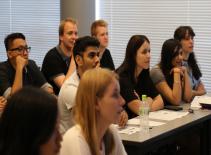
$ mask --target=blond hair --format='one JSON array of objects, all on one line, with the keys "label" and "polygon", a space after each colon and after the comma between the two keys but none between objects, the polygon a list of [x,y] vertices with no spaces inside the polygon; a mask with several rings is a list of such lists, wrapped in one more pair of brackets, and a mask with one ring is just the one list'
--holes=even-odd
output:
[{"label": "blond hair", "polygon": [[96,36],[97,34],[97,30],[96,32],[97,27],[103,26],[101,27],[107,27],[108,25],[108,24],[105,20],[99,19],[101,20],[97,20],[92,23],[91,28],[91,34],[92,36]]},{"label": "blond hair", "polygon": [[[76,123],[80,125],[82,130],[82,132],[89,146],[92,155],[99,155],[100,153],[100,147],[98,143],[98,139],[97,130],[96,125],[97,127],[97,115],[95,105],[96,107],[97,102],[97,98],[102,98],[109,84],[115,79],[117,79],[117,74],[107,69],[97,68],[86,71],[85,73],[84,73],[80,81],[76,97],[76,105],[74,110]],[[108,128],[103,138],[105,145],[105,149],[106,155],[111,154],[114,149],[115,145],[113,135]]]},{"label": "blond hair", "polygon": [[67,22],[69,22],[75,25],[77,25],[77,21],[75,19],[71,18],[70,19],[69,17],[65,19],[60,22],[59,29],[59,36],[62,36],[64,33],[64,27]]}]

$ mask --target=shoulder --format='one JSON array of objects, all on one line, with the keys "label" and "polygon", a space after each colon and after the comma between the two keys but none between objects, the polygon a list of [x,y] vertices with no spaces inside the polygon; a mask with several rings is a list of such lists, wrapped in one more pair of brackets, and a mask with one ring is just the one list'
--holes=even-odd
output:
[{"label": "shoulder", "polygon": [[80,138],[84,139],[83,135],[82,134],[81,127],[78,125],[74,125],[72,128],[68,129],[68,131],[64,134],[63,139],[64,142],[71,140],[82,139]]},{"label": "shoulder", "polygon": [[42,65],[42,72],[46,75],[44,76],[49,77],[51,78],[56,75],[59,74],[64,73],[64,70],[68,69],[67,68],[66,64],[62,57],[57,50],[55,46],[54,48],[49,51],[44,58]]},{"label": "shoulder", "polygon": [[28,61],[28,65],[36,65],[37,66],[35,61],[30,59]]},{"label": "shoulder", "polygon": [[10,61],[3,61],[5,62],[0,62],[0,67],[1,71],[2,69],[6,69],[11,68],[11,66],[9,62]]},{"label": "shoulder", "polygon": [[163,75],[161,68],[157,65],[153,67],[152,67],[150,71],[150,74],[151,78],[155,78],[154,77]]},{"label": "shoulder", "polygon": [[152,67],[150,71],[150,74],[158,72],[162,72],[160,67],[157,65],[156,65]]},{"label": "shoulder", "polygon": [[105,55],[111,55],[110,50],[106,48],[104,52]]},{"label": "shoulder", "polygon": [[50,61],[58,61],[58,58],[60,60],[62,58],[59,53],[57,49],[56,48],[55,46],[54,48],[50,49],[46,54],[44,58],[43,63],[46,63]]},{"label": "shoulder", "polygon": [[59,55],[58,54],[58,49],[57,51],[56,47],[54,47],[47,52],[45,57],[51,57]]},{"label": "shoulder", "polygon": [[15,72],[15,70],[12,66],[9,61],[3,61],[5,62],[1,62],[0,65],[0,78],[4,78],[2,77],[7,78],[8,78],[9,75],[9,77],[14,76]]},{"label": "shoulder", "polygon": [[133,78],[131,74],[128,72],[125,71],[119,74],[119,79],[120,85],[125,85],[126,87],[129,86],[131,87],[134,83],[132,79]]},{"label": "shoulder", "polygon": [[118,73],[120,78],[131,78],[131,75],[128,73],[130,72],[124,71],[120,73]]},{"label": "shoulder", "polygon": [[127,154],[124,147],[122,143],[122,141],[119,134],[116,126],[114,125],[110,125],[110,127],[109,128],[112,133],[114,138],[115,146],[114,154],[118,154],[125,155]]},{"label": "shoulder", "polygon": [[111,124],[109,127],[109,129],[112,133],[114,135],[118,135],[118,132],[117,125]]},{"label": "shoulder", "polygon": [[76,71],[74,71],[72,75],[67,79],[66,79],[61,88],[62,91],[62,89],[65,90],[71,88],[77,88],[79,84],[80,79],[79,78]]},{"label": "shoulder", "polygon": [[165,80],[164,74],[163,73],[158,65],[154,66],[150,71],[150,76],[154,84],[156,84],[164,80]]},{"label": "shoulder", "polygon": [[69,110],[71,108],[74,106],[74,102],[77,90],[79,83],[79,79],[76,72],[74,72],[63,84],[61,88],[58,96],[58,100],[59,104],[65,104]]},{"label": "shoulder", "polygon": [[121,85],[129,85],[127,84],[131,85],[133,83],[132,78],[132,77],[129,73],[125,72],[123,72],[119,74],[119,81]]},{"label": "shoulder", "polygon": [[63,137],[63,142],[62,140],[61,146],[62,146],[60,151],[61,153],[61,155],[67,155],[71,154],[84,155],[91,155],[88,144],[87,143],[82,133],[81,128],[79,125],[75,125],[66,132]]},{"label": "shoulder", "polygon": [[33,70],[33,71],[37,71],[42,72],[40,70],[40,66],[39,68],[34,60],[28,60],[28,63],[27,68]]},{"label": "shoulder", "polygon": [[[7,76],[13,77],[15,73],[15,70],[12,66],[9,61],[3,61],[5,62],[1,62],[0,65],[0,76],[7,77],[9,77]],[[1,78],[3,77],[0,77]]]}]

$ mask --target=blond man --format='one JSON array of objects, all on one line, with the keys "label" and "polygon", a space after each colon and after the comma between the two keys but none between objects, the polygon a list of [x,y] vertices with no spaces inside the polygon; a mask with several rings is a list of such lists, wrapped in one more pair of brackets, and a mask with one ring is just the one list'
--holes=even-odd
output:
[{"label": "blond man", "polygon": [[99,50],[100,52],[99,58],[100,56],[100,61],[101,67],[106,68],[113,70],[115,69],[115,68],[112,57],[111,56],[110,52],[107,48],[109,42],[108,31],[108,25],[106,21],[102,20],[97,20],[93,22],[91,26],[91,35],[99,40],[100,44]]},{"label": "blond man", "polygon": [[67,19],[62,20],[59,27],[59,44],[55,47],[49,50],[45,56],[42,66],[42,71],[48,82],[53,86],[55,94],[58,95],[59,92],[62,85],[67,78],[74,72],[75,68],[75,64],[72,54],[73,56],[72,52],[75,41],[78,37],[78,33],[77,24],[76,20],[75,20],[71,18],[67,18]]}]

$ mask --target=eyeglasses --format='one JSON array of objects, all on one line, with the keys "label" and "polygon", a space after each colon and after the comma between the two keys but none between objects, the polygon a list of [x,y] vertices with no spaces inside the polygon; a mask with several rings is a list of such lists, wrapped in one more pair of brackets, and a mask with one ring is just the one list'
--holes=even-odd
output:
[{"label": "eyeglasses", "polygon": [[30,52],[31,48],[32,47],[19,47],[17,48],[11,49],[8,51],[16,51],[20,53],[22,53],[26,51],[28,54]]}]

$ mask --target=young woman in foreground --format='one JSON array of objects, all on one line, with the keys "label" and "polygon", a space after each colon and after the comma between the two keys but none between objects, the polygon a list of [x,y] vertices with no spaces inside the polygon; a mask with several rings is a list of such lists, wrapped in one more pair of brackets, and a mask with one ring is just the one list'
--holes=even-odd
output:
[{"label": "young woman in foreground", "polygon": [[[115,127],[110,124],[114,123],[118,123],[118,120],[123,109],[122,107],[125,103],[124,99],[121,97],[119,83],[117,79],[117,75],[113,72],[109,70],[100,68],[96,68],[87,71],[84,73],[80,81],[76,97],[75,116],[76,125],[74,126],[66,132],[63,138],[62,146],[60,155],[69,155],[73,154],[78,155],[125,155],[126,153],[120,138],[117,131]],[[86,91],[89,90],[89,92]]]},{"label": "young woman in foreground", "polygon": [[0,154],[3,155],[57,155],[60,149],[60,143],[62,139],[58,129],[59,125],[58,111],[57,104],[57,99],[53,96],[42,90],[38,88],[30,88],[24,87],[24,88],[15,93],[11,98],[9,98],[0,120]]}]

